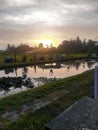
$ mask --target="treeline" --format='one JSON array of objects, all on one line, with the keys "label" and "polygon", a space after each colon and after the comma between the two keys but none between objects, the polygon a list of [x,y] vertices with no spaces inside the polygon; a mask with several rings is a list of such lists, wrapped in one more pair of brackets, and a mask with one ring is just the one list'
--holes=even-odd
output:
[{"label": "treeline", "polygon": [[63,43],[59,45],[57,49],[59,49],[57,50],[63,53],[97,53],[98,51],[98,42],[96,41],[94,41],[90,39],[89,39],[87,42],[85,38],[83,41],[79,39],[81,38],[77,37],[76,39],[68,41],[69,40],[65,40],[62,42]]},{"label": "treeline", "polygon": [[13,45],[8,44],[7,49],[6,48],[5,52],[23,53],[28,52],[32,51],[30,52],[45,53],[49,53],[47,54],[51,53],[49,54],[54,53],[67,53],[65,54],[74,53],[98,53],[98,42],[90,39],[89,40],[83,39],[85,40],[81,40],[78,36],[76,39],[66,40],[62,41],[61,45],[60,43],[59,46],[57,48],[52,46],[51,44],[51,47],[44,48],[43,43],[39,43],[39,46],[37,47],[30,47],[29,45],[25,44],[20,44],[20,45],[16,47]]},{"label": "treeline", "polygon": [[20,45],[16,47],[13,45],[8,44],[6,49],[5,52],[14,53],[23,53],[27,51],[33,51],[34,49],[35,48],[31,47],[27,44],[20,44]]}]

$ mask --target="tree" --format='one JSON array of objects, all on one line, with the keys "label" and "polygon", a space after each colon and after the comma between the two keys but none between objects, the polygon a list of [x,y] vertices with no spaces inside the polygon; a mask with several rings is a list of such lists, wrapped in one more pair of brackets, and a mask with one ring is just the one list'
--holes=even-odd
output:
[{"label": "tree", "polygon": [[39,43],[39,48],[44,48],[43,45],[43,43]]},{"label": "tree", "polygon": [[9,52],[14,52],[15,50],[15,46],[13,45],[8,44],[7,47],[6,51]]},{"label": "tree", "polygon": [[27,60],[27,56],[25,54],[22,58],[22,62],[26,62]]}]

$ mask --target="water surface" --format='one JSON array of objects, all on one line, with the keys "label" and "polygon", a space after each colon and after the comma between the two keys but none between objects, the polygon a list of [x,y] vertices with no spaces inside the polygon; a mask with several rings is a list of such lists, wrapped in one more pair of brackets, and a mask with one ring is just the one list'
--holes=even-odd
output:
[{"label": "water surface", "polygon": [[[96,60],[87,60],[89,61],[83,60],[77,60],[75,61],[63,62],[59,62],[46,64],[42,64],[34,66],[25,67],[19,68],[9,68],[4,70],[0,70],[0,77],[19,77],[19,76],[24,78],[25,79],[30,78],[32,82],[34,85],[34,87],[37,87],[47,82],[48,81],[54,80],[55,78],[59,79],[60,78],[64,78],[79,74],[87,70],[93,69],[97,64],[98,64]],[[4,90],[0,91],[0,97],[8,96],[8,95],[20,92],[20,91],[24,91],[29,89],[29,88],[22,86],[23,87],[14,89],[14,87],[12,87],[8,90],[6,91]]]},{"label": "water surface", "polygon": [[45,77],[49,78],[53,77],[58,78],[62,78],[69,77],[73,75],[79,74],[87,70],[94,68],[97,63],[95,60],[83,61],[85,60],[76,60],[78,61],[66,62],[61,62],[46,64],[42,64],[34,66],[25,67],[19,68],[11,68],[3,70],[0,71],[0,77],[4,76],[5,77],[9,77],[7,76],[12,77],[22,76],[25,75],[27,77],[34,78]]}]

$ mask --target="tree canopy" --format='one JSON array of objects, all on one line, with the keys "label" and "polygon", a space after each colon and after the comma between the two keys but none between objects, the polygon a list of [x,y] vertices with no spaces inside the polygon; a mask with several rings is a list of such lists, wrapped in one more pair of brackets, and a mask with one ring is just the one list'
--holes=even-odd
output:
[{"label": "tree canopy", "polygon": [[54,53],[67,53],[65,54],[74,53],[98,53],[98,42],[96,41],[91,40],[93,39],[85,40],[87,39],[82,40],[78,37],[75,39],[67,40],[63,40],[61,44],[59,44],[59,46],[57,48],[52,46],[52,44],[50,48],[49,47],[45,48],[44,49],[43,43],[39,43],[39,46],[37,47],[31,47],[27,44],[20,44],[20,45],[16,47],[13,45],[8,44],[7,47],[8,48],[4,51],[9,52],[20,53],[24,53],[28,51],[36,51],[38,53],[49,53],[47,54],[51,53],[49,54]]}]

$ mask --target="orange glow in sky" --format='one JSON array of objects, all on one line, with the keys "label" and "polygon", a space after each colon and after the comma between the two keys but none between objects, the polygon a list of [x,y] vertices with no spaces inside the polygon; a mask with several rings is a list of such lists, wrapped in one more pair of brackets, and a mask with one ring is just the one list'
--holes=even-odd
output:
[{"label": "orange glow in sky", "polygon": [[42,43],[44,47],[48,47],[46,46],[50,47],[53,43],[53,41],[51,40],[39,40],[39,43]]},{"label": "orange glow in sky", "polygon": [[35,43],[38,47],[39,43],[42,43],[44,47],[48,47],[46,46],[51,47],[51,45],[57,47],[58,45],[58,41],[54,38],[48,36],[44,36],[40,38],[37,39],[39,40],[35,40],[34,43],[34,45]]}]

